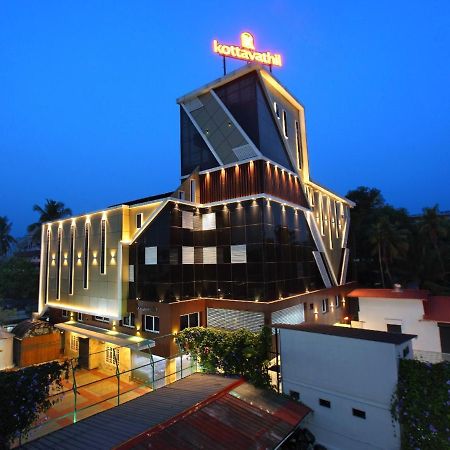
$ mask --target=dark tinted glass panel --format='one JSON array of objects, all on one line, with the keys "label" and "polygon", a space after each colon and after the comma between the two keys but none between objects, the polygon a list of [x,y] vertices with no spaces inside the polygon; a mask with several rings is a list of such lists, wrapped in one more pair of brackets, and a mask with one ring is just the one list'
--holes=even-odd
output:
[{"label": "dark tinted glass panel", "polygon": [[402,330],[401,325],[393,324],[387,324],[387,330],[388,332],[397,333],[402,333]]},{"label": "dark tinted glass panel", "polygon": [[197,313],[193,313],[189,315],[189,326],[191,327],[195,327],[199,326],[199,314]]},{"label": "dark tinted glass panel", "polygon": [[188,315],[182,315],[184,316],[180,316],[180,331],[181,331],[186,328],[188,328],[189,324],[189,319]]}]

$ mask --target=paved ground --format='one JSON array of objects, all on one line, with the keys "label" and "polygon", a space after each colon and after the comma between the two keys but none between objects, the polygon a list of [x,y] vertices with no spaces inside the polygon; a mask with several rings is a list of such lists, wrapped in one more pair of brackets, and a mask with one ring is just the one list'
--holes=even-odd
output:
[{"label": "paved ground", "polygon": [[[75,417],[77,421],[117,406],[118,382],[116,377],[112,371],[90,370],[81,369],[76,371],[76,376],[78,389],[77,402],[77,411],[76,416],[74,415],[75,397],[72,388],[72,378],[63,381],[64,389],[64,393],[56,396],[59,400],[41,419],[39,426],[31,431],[27,440],[30,441],[57,430],[68,425],[73,424]],[[120,384],[120,404],[136,398],[151,391],[150,387],[129,380],[129,375],[121,375]]]},{"label": "paved ground", "polygon": [[79,449],[91,449],[105,450],[110,449],[158,424],[167,420],[191,407],[233,383],[236,379],[226,378],[221,376],[196,373],[183,379],[103,412],[49,434],[26,444],[23,448],[41,450],[56,449],[60,450]]}]

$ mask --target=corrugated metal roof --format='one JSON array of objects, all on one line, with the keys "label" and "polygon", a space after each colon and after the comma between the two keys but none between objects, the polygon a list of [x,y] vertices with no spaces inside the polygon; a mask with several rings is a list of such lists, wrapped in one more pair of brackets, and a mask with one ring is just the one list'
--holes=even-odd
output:
[{"label": "corrugated metal roof", "polygon": [[137,449],[218,449],[267,449],[276,447],[293,432],[310,410],[307,406],[270,391],[258,389],[247,383],[242,382],[241,386],[228,388],[210,399],[174,419],[159,425],[116,448],[120,450]]},{"label": "corrugated metal roof", "polygon": [[97,450],[110,449],[156,425],[166,421],[210,397],[230,385],[237,380],[215,375],[194,374],[181,380],[106,411],[97,414],[61,429],[29,443],[23,447],[27,449],[56,449],[61,450],[93,448]]}]

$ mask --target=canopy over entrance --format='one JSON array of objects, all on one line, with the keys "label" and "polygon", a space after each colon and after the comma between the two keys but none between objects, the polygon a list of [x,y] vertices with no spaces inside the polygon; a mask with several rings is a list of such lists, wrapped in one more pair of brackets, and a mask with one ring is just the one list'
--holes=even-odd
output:
[{"label": "canopy over entrance", "polygon": [[72,332],[82,335],[82,336],[91,338],[113,344],[119,346],[125,346],[130,348],[134,348],[138,350],[155,346],[155,342],[153,340],[126,334],[89,325],[74,321],[69,321],[57,324],[54,326],[61,330]]}]

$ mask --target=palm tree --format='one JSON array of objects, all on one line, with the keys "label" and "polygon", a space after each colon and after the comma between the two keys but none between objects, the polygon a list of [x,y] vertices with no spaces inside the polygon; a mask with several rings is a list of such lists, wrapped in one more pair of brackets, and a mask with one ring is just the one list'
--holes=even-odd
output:
[{"label": "palm tree", "polygon": [[403,258],[406,254],[409,247],[408,236],[408,231],[392,223],[387,216],[381,216],[371,228],[369,240],[370,243],[373,247],[372,253],[377,254],[380,272],[382,286],[385,287],[385,279],[384,274],[386,274],[392,284],[392,277],[390,267],[393,261]]},{"label": "palm tree", "polygon": [[440,242],[446,238],[448,233],[448,226],[445,218],[440,215],[438,204],[431,208],[423,208],[423,214],[420,223],[419,232],[424,242],[430,242],[435,253],[436,258],[438,259],[442,276],[445,276],[446,272],[440,248]]},{"label": "palm tree", "polygon": [[0,256],[4,256],[8,253],[12,246],[16,241],[11,235],[11,230],[12,224],[8,220],[6,216],[2,216],[4,217],[0,217]]},{"label": "palm tree", "polygon": [[39,243],[41,236],[41,227],[43,223],[54,221],[68,216],[72,215],[71,209],[65,207],[64,203],[50,199],[46,199],[44,207],[35,204],[32,209],[40,214],[39,221],[28,226],[28,231],[30,234],[33,242]]}]

